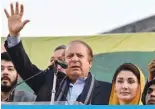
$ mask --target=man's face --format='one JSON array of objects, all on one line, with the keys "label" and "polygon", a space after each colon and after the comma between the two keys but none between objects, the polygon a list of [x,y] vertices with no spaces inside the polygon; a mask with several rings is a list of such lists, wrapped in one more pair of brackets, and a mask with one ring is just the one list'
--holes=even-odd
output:
[{"label": "man's face", "polygon": [[[63,61],[64,61],[64,52],[65,50],[64,49],[61,49],[54,51],[53,57],[52,55],[50,62],[51,60],[51,64],[54,59],[58,60]],[[58,64],[57,70],[60,72],[64,72],[65,74],[65,69],[64,69],[59,65]]]},{"label": "man's face", "polygon": [[146,104],[154,104],[155,106],[155,84],[154,84],[150,86],[147,91],[146,100]]},{"label": "man's face", "polygon": [[1,86],[2,90],[1,88],[2,91],[6,91],[6,92],[10,90],[8,89],[11,89],[17,82],[17,76],[18,76],[16,71],[12,62],[10,61],[1,60]]},{"label": "man's face", "polygon": [[89,61],[88,50],[85,45],[84,45],[80,43],[75,42],[71,44],[66,48],[65,55],[65,61],[66,61],[68,65],[68,69],[67,67],[66,72],[70,79],[75,82],[79,77],[87,77],[89,71],[91,66],[92,62]]}]

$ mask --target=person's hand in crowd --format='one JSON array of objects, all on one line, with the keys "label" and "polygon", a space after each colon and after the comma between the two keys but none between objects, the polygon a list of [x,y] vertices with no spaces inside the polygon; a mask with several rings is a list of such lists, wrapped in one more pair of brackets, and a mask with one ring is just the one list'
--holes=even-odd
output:
[{"label": "person's hand in crowd", "polygon": [[148,66],[148,71],[149,73],[148,78],[150,82],[152,80],[155,79],[155,59],[153,60],[152,60],[150,64]]},{"label": "person's hand in crowd", "polygon": [[30,20],[26,20],[22,21],[22,19],[24,12],[24,6],[21,4],[20,6],[18,2],[16,2],[15,8],[11,2],[10,7],[11,11],[10,15],[6,9],[4,9],[4,11],[8,20],[8,27],[10,36],[19,36],[19,34],[22,29]]}]

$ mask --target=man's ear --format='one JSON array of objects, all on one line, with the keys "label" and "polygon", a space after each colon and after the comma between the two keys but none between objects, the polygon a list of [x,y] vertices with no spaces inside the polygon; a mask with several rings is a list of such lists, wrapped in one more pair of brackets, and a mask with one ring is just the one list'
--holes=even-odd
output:
[{"label": "man's ear", "polygon": [[89,68],[93,67],[92,66],[92,61],[89,61]]},{"label": "man's ear", "polygon": [[21,79],[20,75],[18,74],[17,73],[17,78],[18,80]]}]

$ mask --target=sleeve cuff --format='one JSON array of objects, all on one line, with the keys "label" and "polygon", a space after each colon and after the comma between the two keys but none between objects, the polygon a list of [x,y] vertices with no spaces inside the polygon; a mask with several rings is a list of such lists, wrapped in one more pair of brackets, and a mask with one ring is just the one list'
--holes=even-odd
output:
[{"label": "sleeve cuff", "polygon": [[8,47],[9,48],[16,46],[20,41],[20,37],[16,36],[18,37],[13,37],[9,35],[8,35],[7,39]]}]

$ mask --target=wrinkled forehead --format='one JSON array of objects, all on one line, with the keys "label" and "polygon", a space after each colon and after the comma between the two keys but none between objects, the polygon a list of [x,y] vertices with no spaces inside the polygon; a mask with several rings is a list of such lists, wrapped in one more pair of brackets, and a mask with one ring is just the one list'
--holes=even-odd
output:
[{"label": "wrinkled forehead", "polygon": [[5,66],[8,67],[6,66],[13,67],[14,67],[13,63],[11,61],[1,60],[1,66]]},{"label": "wrinkled forehead", "polygon": [[83,44],[79,42],[73,42],[69,44],[68,43],[67,49],[66,47],[65,54],[66,52],[69,53],[67,52],[71,53],[69,52],[74,53],[84,52],[82,53],[87,52],[88,54],[88,48]]}]

